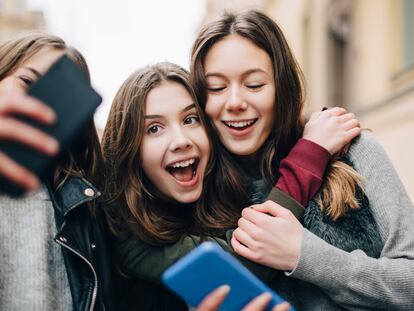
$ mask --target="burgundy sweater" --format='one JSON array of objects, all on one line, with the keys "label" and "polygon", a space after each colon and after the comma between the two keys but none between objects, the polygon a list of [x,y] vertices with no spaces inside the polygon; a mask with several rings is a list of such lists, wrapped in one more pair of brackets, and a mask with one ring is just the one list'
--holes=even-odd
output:
[{"label": "burgundy sweater", "polygon": [[313,142],[303,138],[300,138],[288,155],[281,161],[279,169],[280,176],[275,186],[283,192],[287,194],[298,202],[303,206],[307,206],[308,203],[318,191],[322,183],[326,167],[332,157],[329,152],[321,146]]}]

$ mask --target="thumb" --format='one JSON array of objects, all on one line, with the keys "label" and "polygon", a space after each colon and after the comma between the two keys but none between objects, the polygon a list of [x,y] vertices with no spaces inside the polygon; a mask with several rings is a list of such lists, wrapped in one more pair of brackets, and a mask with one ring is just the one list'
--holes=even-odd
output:
[{"label": "thumb", "polygon": [[270,200],[267,201],[261,204],[252,205],[251,207],[255,210],[264,213],[269,214],[272,216],[285,218],[290,212],[289,210],[274,202]]}]

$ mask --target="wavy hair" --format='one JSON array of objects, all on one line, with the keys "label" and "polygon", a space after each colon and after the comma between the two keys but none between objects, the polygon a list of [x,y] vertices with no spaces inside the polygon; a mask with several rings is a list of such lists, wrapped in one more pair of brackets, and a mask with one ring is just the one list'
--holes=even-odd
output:
[{"label": "wavy hair", "polygon": [[[201,198],[191,207],[173,203],[162,200],[160,194],[156,188],[145,175],[142,166],[140,151],[145,130],[145,106],[147,97],[150,91],[165,83],[170,82],[178,83],[183,86],[194,100],[202,123],[205,125],[204,113],[198,104],[192,87],[189,81],[189,73],[184,69],[172,63],[162,62],[139,70],[130,75],[117,92],[112,104],[107,123],[103,136],[102,143],[107,175],[105,189],[106,197],[105,201],[112,231],[120,238],[125,238],[131,233],[141,240],[154,245],[162,245],[174,242],[191,232],[203,234],[220,234],[230,228],[235,227],[240,216],[240,209],[232,208],[234,202],[241,202],[243,197],[239,195],[237,186],[232,184],[238,182],[236,175],[230,173],[226,175],[224,171],[217,172],[216,167],[224,167],[216,164],[225,161],[221,155],[214,152],[216,148],[212,143],[212,151],[208,164]],[[214,193],[214,189],[225,189],[226,195],[218,196]],[[216,181],[216,174],[220,174],[220,181]]]},{"label": "wavy hair", "polygon": [[[204,26],[200,31],[193,45],[191,55],[191,68],[192,80],[199,102],[204,108],[207,101],[207,85],[204,70],[204,64],[206,56],[212,46],[225,37],[234,34],[239,35],[249,40],[268,54],[273,64],[276,93],[274,112],[275,116],[274,127],[261,149],[260,172],[263,179],[270,185],[274,185],[276,173],[274,169],[278,160],[286,156],[293,146],[302,135],[304,126],[304,121],[302,117],[302,113],[304,102],[304,79],[303,74],[281,30],[273,20],[261,12],[251,10],[238,14],[226,13],[220,18]],[[333,160],[327,170],[327,174],[323,184],[323,189],[318,200],[320,206],[334,221],[345,215],[347,210],[360,207],[356,198],[356,186],[362,186],[361,177],[353,168],[341,161]]]}]

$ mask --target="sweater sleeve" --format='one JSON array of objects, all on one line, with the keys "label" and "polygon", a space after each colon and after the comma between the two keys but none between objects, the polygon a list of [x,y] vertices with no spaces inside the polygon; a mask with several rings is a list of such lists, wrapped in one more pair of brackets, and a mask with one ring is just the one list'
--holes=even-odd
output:
[{"label": "sweater sleeve", "polygon": [[275,202],[288,209],[294,214],[297,219],[301,221],[305,210],[304,208],[319,189],[321,185],[327,164],[331,158],[330,153],[324,148],[317,144],[305,139],[299,139],[286,158],[282,159],[279,169],[280,176],[276,185],[271,190],[267,199]]},{"label": "sweater sleeve", "polygon": [[349,253],[334,247],[324,241],[306,229],[303,237],[300,257],[296,268],[287,275],[315,284],[323,290],[337,303],[347,308],[356,309],[371,308],[375,309],[414,310],[414,209],[403,186],[383,149],[370,134],[364,132],[350,150],[350,157],[356,169],[365,178],[365,191],[368,197],[372,211],[379,228],[384,245],[379,259],[369,257],[359,249]]},{"label": "sweater sleeve", "polygon": [[280,176],[276,185],[280,190],[289,195],[298,202],[304,206],[306,206],[311,198],[317,193],[322,183],[326,167],[331,157],[330,153],[320,145],[306,139],[301,138],[292,149],[286,158],[282,159],[279,169]]},{"label": "sweater sleeve", "polygon": [[205,241],[211,241],[219,244],[221,248],[230,253],[234,256],[253,273],[263,281],[267,283],[272,280],[277,271],[272,269],[252,262],[234,253],[230,246],[230,241],[232,234],[232,229],[227,232],[227,241],[223,239],[211,237],[205,237],[202,241],[199,236],[191,235],[186,236],[177,242],[163,246],[154,246],[139,240],[131,235],[127,240],[119,241],[115,241],[114,247],[116,255],[115,259],[121,271],[130,276],[141,278],[150,281],[159,283],[163,272],[169,267],[192,250]]}]

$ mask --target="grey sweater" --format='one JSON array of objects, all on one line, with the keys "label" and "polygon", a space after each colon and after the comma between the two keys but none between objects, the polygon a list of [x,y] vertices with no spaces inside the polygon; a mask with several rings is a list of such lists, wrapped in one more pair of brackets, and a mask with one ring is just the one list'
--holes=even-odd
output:
[{"label": "grey sweater", "polygon": [[[375,219],[378,225],[384,245],[379,259],[369,257],[363,252],[359,250],[347,252],[332,246],[306,229],[302,242],[300,258],[296,268],[289,275],[295,278],[309,282],[319,287],[337,304],[347,309],[354,310],[378,309],[395,310],[414,310],[414,208],[405,190],[385,152],[371,134],[364,132],[361,136],[352,146],[350,150],[350,158],[356,169],[365,178],[365,189]],[[331,310],[336,309],[330,303],[317,295],[312,297],[312,292],[307,293],[302,292],[313,306],[308,309],[321,310]]]},{"label": "grey sweater", "polygon": [[0,309],[6,311],[35,310],[33,311],[72,310],[72,299],[61,248],[53,239],[56,233],[56,227],[53,206],[46,187],[42,187],[39,191],[29,194],[22,198],[16,199],[5,196],[0,196]]}]

